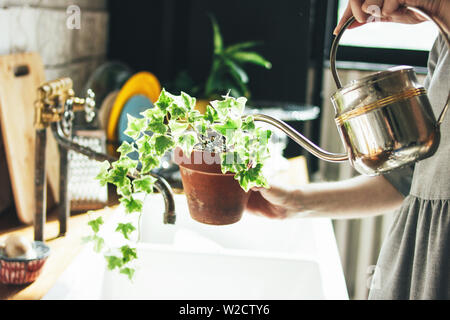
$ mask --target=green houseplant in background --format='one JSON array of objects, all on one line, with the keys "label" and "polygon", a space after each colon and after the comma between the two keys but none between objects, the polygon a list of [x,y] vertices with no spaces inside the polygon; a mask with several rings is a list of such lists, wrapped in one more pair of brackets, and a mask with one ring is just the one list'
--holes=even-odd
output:
[{"label": "green houseplant in background", "polygon": [[204,114],[206,106],[210,100],[218,99],[223,95],[228,93],[230,96],[250,98],[251,94],[248,87],[249,77],[244,68],[248,64],[253,64],[268,69],[272,67],[271,63],[255,51],[248,51],[262,43],[254,41],[243,42],[226,46],[222,37],[219,26],[216,19],[213,15],[209,15],[211,21],[213,32],[213,41],[214,47],[211,68],[208,76],[204,83],[196,84],[186,71],[182,71],[175,80],[171,90],[176,91],[185,91],[192,95],[199,97],[199,108]]},{"label": "green houseplant in background", "polygon": [[[117,150],[121,154],[120,159],[112,163],[105,161],[97,178],[102,185],[110,183],[116,186],[120,202],[128,215],[142,215],[145,195],[152,193],[155,180],[149,172],[158,167],[162,156],[169,150],[178,150],[183,159],[188,159],[194,154],[200,152],[203,160],[205,154],[219,160],[209,165],[218,167],[218,172],[212,173],[219,178],[223,177],[234,181],[240,190],[242,203],[236,207],[241,215],[249,194],[249,189],[255,186],[268,187],[263,174],[263,164],[269,157],[268,142],[272,131],[256,127],[252,116],[243,117],[247,99],[243,97],[235,98],[227,95],[220,100],[213,101],[207,106],[204,115],[195,109],[196,99],[183,92],[179,95],[173,95],[163,89],[161,95],[153,108],[148,109],[141,114],[143,118],[128,117],[128,128],[124,133],[134,139],[133,143],[124,142]],[[120,235],[122,239],[121,245],[112,248],[106,245],[105,239],[101,236],[102,218],[97,218],[88,222],[94,233],[85,239],[94,242],[94,249],[104,254],[110,270],[116,269],[132,278],[134,273],[133,263],[138,257],[135,242],[131,240],[134,232],[139,232],[139,227],[128,220],[119,222],[115,229]],[[233,223],[240,219],[239,212],[232,219],[220,220],[224,212],[220,211],[220,204],[215,202],[225,198],[232,201],[237,197],[225,197],[220,193],[229,191],[229,187],[225,190],[221,189],[221,183],[210,183],[205,179],[198,185],[211,191],[208,199],[200,199],[205,203],[209,203],[208,211],[215,211],[214,207],[219,207],[216,217],[211,218],[195,217],[190,206],[191,216],[204,223],[225,224]],[[199,166],[205,167],[210,177],[212,169],[202,160]],[[133,160],[128,155],[134,152],[139,153],[139,160]],[[196,196],[202,196],[200,191]]]}]

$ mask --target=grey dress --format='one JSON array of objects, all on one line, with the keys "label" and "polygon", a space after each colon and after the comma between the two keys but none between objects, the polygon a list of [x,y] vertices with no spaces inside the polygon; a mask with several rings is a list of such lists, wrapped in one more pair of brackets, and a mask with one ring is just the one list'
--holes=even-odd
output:
[{"label": "grey dress", "polygon": [[[368,299],[450,299],[450,113],[447,113],[441,128],[441,142],[438,150],[433,157],[419,162],[415,166],[411,188],[401,207],[396,214],[393,224],[383,245],[378,261]],[[446,101],[450,88],[450,63],[449,50],[441,35],[436,41],[430,53],[428,65],[429,71],[425,84],[428,91],[428,95],[436,117],[439,115]],[[384,176],[390,181],[404,193],[407,177],[396,178],[395,174]]]}]

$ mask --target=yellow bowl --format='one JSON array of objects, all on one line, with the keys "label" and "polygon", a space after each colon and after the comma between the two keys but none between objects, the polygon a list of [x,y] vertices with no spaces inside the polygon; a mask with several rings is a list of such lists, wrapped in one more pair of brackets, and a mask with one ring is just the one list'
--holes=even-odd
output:
[{"label": "yellow bowl", "polygon": [[[122,88],[118,94],[112,107],[107,127],[107,138],[112,143],[117,141],[117,126],[123,107],[130,98],[136,95],[143,95],[150,99],[153,103],[157,101],[161,92],[161,86],[156,76],[149,72],[139,72],[131,77]],[[108,149],[109,153],[113,155],[116,152],[114,146],[110,144]]]}]

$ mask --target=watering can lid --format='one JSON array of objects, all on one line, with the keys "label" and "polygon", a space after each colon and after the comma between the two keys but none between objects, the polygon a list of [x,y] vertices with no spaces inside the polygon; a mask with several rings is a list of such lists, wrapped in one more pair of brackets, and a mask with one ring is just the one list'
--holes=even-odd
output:
[{"label": "watering can lid", "polygon": [[392,67],[384,71],[377,72],[368,76],[364,77],[360,79],[353,80],[333,94],[332,99],[335,99],[351,91],[359,88],[366,85],[369,85],[380,80],[385,79],[391,76],[396,75],[400,73],[404,73],[414,71],[414,67],[403,65],[399,66]]}]

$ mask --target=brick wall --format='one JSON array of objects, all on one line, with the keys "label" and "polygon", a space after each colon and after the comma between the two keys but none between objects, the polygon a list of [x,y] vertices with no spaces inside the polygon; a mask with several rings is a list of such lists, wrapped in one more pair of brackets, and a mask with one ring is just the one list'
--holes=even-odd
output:
[{"label": "brick wall", "polygon": [[[105,61],[108,36],[108,25],[107,0],[0,0],[0,55],[21,52],[36,51],[41,54],[45,67],[47,81],[67,75],[73,79],[75,92],[83,97],[80,91],[89,76],[95,68]],[[80,9],[80,29],[67,28],[67,22],[72,14],[65,12],[70,5],[77,5]]]}]

